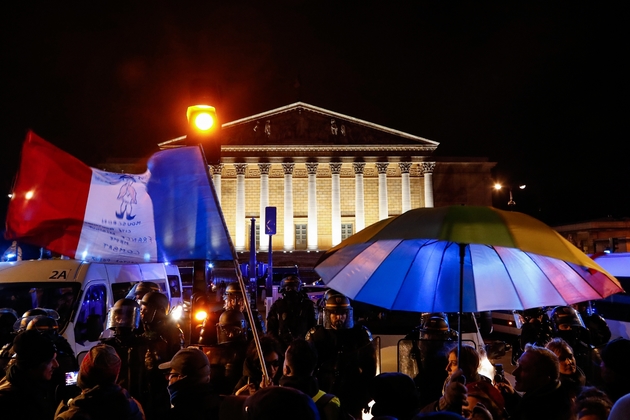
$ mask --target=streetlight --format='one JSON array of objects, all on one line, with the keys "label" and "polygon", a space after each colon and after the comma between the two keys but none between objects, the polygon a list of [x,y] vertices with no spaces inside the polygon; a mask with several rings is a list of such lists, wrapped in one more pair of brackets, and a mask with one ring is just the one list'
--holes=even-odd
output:
[{"label": "streetlight", "polygon": [[[512,210],[516,204],[513,198],[512,188],[513,187],[509,186],[509,200],[507,204],[509,209]],[[494,184],[494,189],[498,191],[502,189],[504,187],[499,183],[498,182]],[[522,190],[526,188],[526,184],[520,184],[522,185],[518,185],[518,188]]]},{"label": "streetlight", "polygon": [[212,106],[204,104],[188,106],[187,113],[188,126],[187,141],[188,144],[202,144],[209,164],[216,164],[220,163],[220,155],[221,147],[219,139],[220,124],[217,116],[216,109]]}]

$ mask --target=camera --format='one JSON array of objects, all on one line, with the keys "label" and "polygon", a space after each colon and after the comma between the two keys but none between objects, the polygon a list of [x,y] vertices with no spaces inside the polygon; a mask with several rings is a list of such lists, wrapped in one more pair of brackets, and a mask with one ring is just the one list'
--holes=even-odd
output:
[{"label": "camera", "polygon": [[72,385],[76,385],[77,381],[78,373],[80,372],[76,371],[71,371],[73,372],[66,372],[65,375],[65,382],[66,386]]},{"label": "camera", "polygon": [[495,368],[494,383],[505,383],[506,381],[504,374],[503,364],[495,364],[494,366]]}]

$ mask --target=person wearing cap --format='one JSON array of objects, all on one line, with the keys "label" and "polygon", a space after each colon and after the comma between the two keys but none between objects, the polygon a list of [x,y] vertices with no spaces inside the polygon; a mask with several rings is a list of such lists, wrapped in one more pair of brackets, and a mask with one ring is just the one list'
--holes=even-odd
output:
[{"label": "person wearing cap", "polygon": [[200,349],[189,347],[178,351],[171,361],[159,365],[159,369],[168,377],[168,389],[171,407],[167,417],[169,420],[208,419],[218,419],[218,412],[220,404],[220,398],[210,385],[210,367],[208,358]]},{"label": "person wearing cap", "polygon": [[28,330],[18,334],[14,340],[13,347],[15,354],[6,369],[6,377],[0,381],[0,414],[3,420],[20,420],[45,419],[52,418],[55,409],[54,396],[50,383],[54,370],[59,366],[56,360],[57,351],[51,340],[36,330]]},{"label": "person wearing cap", "polygon": [[55,415],[55,420],[86,419],[98,420],[102,419],[131,420],[146,420],[140,403],[133,399],[125,389],[116,384],[121,365],[121,361],[114,348],[105,344],[98,344],[90,349],[83,359],[78,373],[77,384],[81,390],[81,395],[60,404]]}]

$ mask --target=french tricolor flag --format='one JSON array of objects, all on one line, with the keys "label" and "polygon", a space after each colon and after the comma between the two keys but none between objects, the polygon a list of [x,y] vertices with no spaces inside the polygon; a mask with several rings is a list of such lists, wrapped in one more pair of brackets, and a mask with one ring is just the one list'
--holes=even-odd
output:
[{"label": "french tricolor flag", "polygon": [[158,152],[149,159],[146,172],[142,174],[126,174],[106,172],[90,167],[29,131],[23,147],[20,167],[7,215],[5,237],[43,247],[60,254],[80,260],[116,263],[163,262],[182,260],[233,260],[231,241],[215,191],[210,180],[201,147],[185,147]]}]

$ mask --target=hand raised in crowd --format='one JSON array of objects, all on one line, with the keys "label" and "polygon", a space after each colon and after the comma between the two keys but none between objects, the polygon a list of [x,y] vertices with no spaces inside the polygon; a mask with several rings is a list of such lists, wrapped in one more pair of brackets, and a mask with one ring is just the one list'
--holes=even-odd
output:
[{"label": "hand raised in crowd", "polygon": [[248,383],[246,384],[235,392],[235,395],[252,395],[259,389],[268,387],[273,386],[272,380],[268,377],[263,375],[263,378],[261,382],[258,387],[252,383]]},{"label": "hand raised in crowd", "polygon": [[444,395],[439,400],[439,409],[443,411],[449,411],[461,414],[462,408],[464,406],[468,406],[467,395],[467,389],[465,385],[465,377],[461,369],[457,369],[451,376],[448,383],[445,388]]}]

